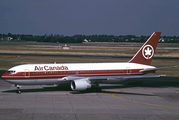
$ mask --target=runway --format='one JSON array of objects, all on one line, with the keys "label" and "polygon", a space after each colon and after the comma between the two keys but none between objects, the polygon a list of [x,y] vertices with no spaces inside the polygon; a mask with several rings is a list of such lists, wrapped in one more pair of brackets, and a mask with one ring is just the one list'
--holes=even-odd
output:
[{"label": "runway", "polygon": [[0,119],[7,120],[11,119],[16,120],[22,120],[26,119],[33,120],[50,120],[54,119],[77,120],[110,120],[108,119],[117,120],[126,120],[135,119],[139,120],[142,119],[163,120],[174,119],[179,120],[179,78],[175,77],[161,77],[163,78],[147,79],[138,79],[128,80],[123,82],[119,84],[101,84],[102,92],[93,92],[89,90],[82,92],[75,92],[70,90],[70,86],[67,84],[57,86],[59,87],[49,86],[22,86],[22,94],[15,94],[16,89],[13,85],[6,82],[0,79]]},{"label": "runway", "polygon": [[[18,53],[20,54],[16,53],[0,53],[0,56],[34,56],[49,57],[67,57],[74,58],[72,57],[85,58],[100,58],[113,59],[117,58],[117,59],[121,58],[119,59],[130,59],[133,57],[131,56],[101,56],[97,55],[99,56],[93,55],[69,55],[55,54],[22,54]],[[179,60],[179,57],[155,57],[152,59],[156,59],[169,60]]]},{"label": "runway", "polygon": [[[93,46],[95,45],[91,46],[86,46],[88,45],[84,46],[78,46],[70,45],[71,48],[98,48],[113,49],[121,49],[119,48],[125,49],[134,48],[138,49],[141,47],[129,46],[115,46],[117,47],[111,46]],[[49,47],[53,48],[54,47],[58,47],[58,48],[63,46],[55,45],[20,45],[20,46],[35,47],[45,47],[49,48]],[[172,50],[170,49],[175,50],[179,49],[179,47],[157,47],[157,49],[165,49]]]}]

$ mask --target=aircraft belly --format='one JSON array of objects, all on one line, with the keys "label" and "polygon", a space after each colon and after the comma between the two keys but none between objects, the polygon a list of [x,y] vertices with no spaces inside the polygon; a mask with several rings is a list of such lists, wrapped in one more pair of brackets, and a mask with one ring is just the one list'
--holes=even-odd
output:
[{"label": "aircraft belly", "polygon": [[43,85],[58,84],[60,82],[65,81],[61,79],[22,79],[20,80],[6,80],[7,82],[20,85]]}]

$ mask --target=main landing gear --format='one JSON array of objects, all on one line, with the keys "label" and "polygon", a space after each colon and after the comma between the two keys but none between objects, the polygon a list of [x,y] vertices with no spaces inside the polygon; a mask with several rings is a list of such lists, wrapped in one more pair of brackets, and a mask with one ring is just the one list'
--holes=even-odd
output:
[{"label": "main landing gear", "polygon": [[92,89],[93,92],[101,92],[102,91],[100,87],[99,88],[99,84],[94,84],[96,85],[93,85],[91,89]]},{"label": "main landing gear", "polygon": [[92,91],[95,92],[101,92],[102,91],[101,88],[97,87],[98,88],[92,88]]},{"label": "main landing gear", "polygon": [[21,86],[19,85],[14,85],[18,88],[17,89],[16,93],[21,94],[21,89],[20,91]]}]

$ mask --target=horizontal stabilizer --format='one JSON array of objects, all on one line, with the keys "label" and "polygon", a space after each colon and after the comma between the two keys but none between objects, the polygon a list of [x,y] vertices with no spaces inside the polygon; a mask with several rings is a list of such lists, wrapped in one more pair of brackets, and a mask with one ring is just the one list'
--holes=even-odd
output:
[{"label": "horizontal stabilizer", "polygon": [[170,66],[168,67],[164,67],[156,68],[148,69],[140,70],[141,73],[149,73],[157,71],[156,70],[169,68],[175,68],[179,66]]}]

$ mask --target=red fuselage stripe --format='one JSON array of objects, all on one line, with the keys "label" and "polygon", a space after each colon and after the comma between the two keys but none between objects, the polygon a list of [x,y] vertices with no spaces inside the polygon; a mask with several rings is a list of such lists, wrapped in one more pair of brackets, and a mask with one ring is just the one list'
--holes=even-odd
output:
[{"label": "red fuselage stripe", "polygon": [[43,72],[45,71],[37,72],[25,72],[9,73],[5,73],[2,77],[3,79],[8,80],[19,80],[24,79],[22,80],[27,79],[57,79],[55,78],[59,79],[65,77],[71,76],[80,77],[93,77],[110,76],[126,76],[137,75],[141,75],[142,73],[138,72],[142,69],[134,69],[130,70],[132,69],[126,70],[126,69],[124,70],[96,70],[80,71],[57,71]]}]

